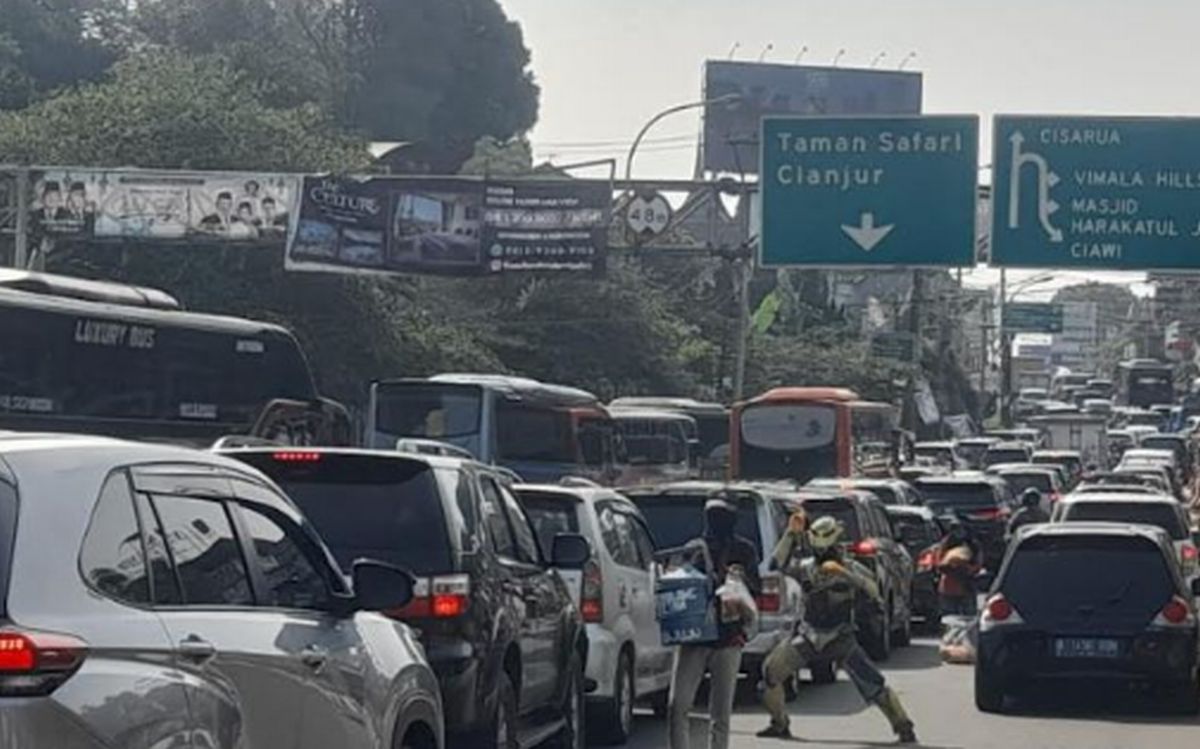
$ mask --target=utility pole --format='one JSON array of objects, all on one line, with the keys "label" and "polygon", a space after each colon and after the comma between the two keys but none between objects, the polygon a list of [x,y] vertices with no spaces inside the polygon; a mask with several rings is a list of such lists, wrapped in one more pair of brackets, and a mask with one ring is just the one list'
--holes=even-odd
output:
[{"label": "utility pole", "polygon": [[924,278],[919,270],[912,270],[909,326],[913,341],[913,360],[910,367],[908,401],[910,405],[908,430],[918,435],[922,420],[916,400],[918,374],[921,372],[921,362],[923,351],[922,326],[924,287]]},{"label": "utility pole", "polygon": [[734,260],[737,306],[737,332],[735,354],[735,366],[733,382],[733,400],[740,403],[745,397],[745,379],[747,359],[750,318],[750,284],[753,274],[753,257],[739,257]]},{"label": "utility pole", "polygon": [[1012,338],[1005,328],[1007,299],[1007,282],[1005,269],[1001,269],[1000,292],[999,338],[1001,345],[1001,382],[1000,405],[1003,425],[1009,429],[1012,425],[1012,414],[1010,405],[1012,385]]},{"label": "utility pole", "polygon": [[30,209],[28,205],[30,190],[28,169],[18,168],[16,176],[16,192],[17,190],[15,234],[13,264],[15,268],[23,270],[27,268],[28,258],[29,222]]}]

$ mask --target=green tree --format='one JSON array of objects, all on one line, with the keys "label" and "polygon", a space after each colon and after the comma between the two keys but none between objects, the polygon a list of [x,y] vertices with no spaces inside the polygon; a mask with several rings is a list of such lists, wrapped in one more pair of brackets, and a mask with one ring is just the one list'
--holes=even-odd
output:
[{"label": "green tree", "polygon": [[124,4],[118,0],[56,0],[52,3],[41,0],[0,0],[0,109],[16,109],[26,106],[40,95],[74,83],[100,78],[117,57],[119,50],[115,44],[124,14]]}]

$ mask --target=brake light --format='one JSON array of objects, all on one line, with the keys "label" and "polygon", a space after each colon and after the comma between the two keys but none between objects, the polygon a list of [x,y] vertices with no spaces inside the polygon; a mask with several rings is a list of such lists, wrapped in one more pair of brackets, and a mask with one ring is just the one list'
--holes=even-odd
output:
[{"label": "brake light", "polygon": [[980,619],[980,630],[985,631],[997,627],[1003,626],[1024,624],[1024,620],[1016,609],[1003,594],[997,594],[992,596],[986,601]]},{"label": "brake light", "polygon": [[1188,605],[1187,601],[1179,596],[1174,596],[1163,608],[1155,620],[1155,625],[1172,627],[1179,626],[1191,626],[1195,621],[1191,609]]},{"label": "brake light", "polygon": [[969,518],[977,520],[998,520],[1008,517],[1010,513],[1009,509],[1005,507],[996,507],[992,508],[987,508],[980,510],[976,510],[969,513]]},{"label": "brake light", "polygon": [[319,462],[322,458],[321,453],[313,451],[280,451],[273,453],[272,457],[276,462],[295,463],[308,463]]},{"label": "brake light", "polygon": [[66,635],[28,631],[0,630],[0,696],[41,696],[49,694],[69,678],[83,662],[87,653],[87,645],[80,639]]},{"label": "brake light", "polygon": [[585,623],[601,623],[604,617],[603,604],[603,577],[600,564],[593,558],[585,564],[582,573],[580,610],[582,618]]},{"label": "brake light", "polygon": [[460,617],[468,611],[470,603],[471,582],[468,575],[443,575],[417,581],[413,599],[402,609],[386,612],[390,617],[398,619],[424,619],[428,618],[447,619]]},{"label": "brake light", "polygon": [[877,542],[873,539],[864,539],[852,544],[851,549],[852,553],[859,556],[874,556],[878,553],[879,549]]},{"label": "brake light", "polygon": [[1181,555],[1182,560],[1185,564],[1190,563],[1195,563],[1200,560],[1200,551],[1194,546],[1189,544],[1182,546]]},{"label": "brake light", "polygon": [[937,565],[937,554],[935,550],[930,549],[925,551],[918,557],[917,564],[918,569],[925,571],[934,569]]},{"label": "brake light", "polygon": [[782,576],[778,573],[770,573],[762,577],[762,593],[755,600],[760,613],[776,613],[780,611],[781,605],[783,582]]}]

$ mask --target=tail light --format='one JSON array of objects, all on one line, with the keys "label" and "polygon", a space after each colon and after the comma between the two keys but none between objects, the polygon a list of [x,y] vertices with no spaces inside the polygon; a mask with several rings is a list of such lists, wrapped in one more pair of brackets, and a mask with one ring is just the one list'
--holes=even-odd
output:
[{"label": "tail light", "polygon": [[878,553],[879,549],[877,542],[873,539],[863,539],[851,545],[851,552],[858,556],[862,556],[873,557]]},{"label": "tail light", "polygon": [[276,462],[293,463],[312,463],[321,461],[321,453],[313,451],[281,451],[273,453],[272,457]]},{"label": "tail light", "polygon": [[1187,601],[1179,596],[1174,596],[1163,608],[1154,621],[1154,626],[1165,627],[1192,627],[1195,623],[1195,618]]},{"label": "tail light", "polygon": [[781,609],[781,605],[784,583],[781,573],[770,573],[763,576],[761,581],[762,591],[755,601],[760,613],[778,613]]},{"label": "tail light", "polygon": [[991,521],[1005,519],[1010,515],[1010,510],[1006,507],[994,507],[971,511],[968,515],[969,519]]},{"label": "tail light", "polygon": [[582,573],[580,612],[585,623],[601,623],[604,617],[603,592],[603,578],[601,565],[593,558],[585,564]]},{"label": "tail light", "polygon": [[935,569],[937,565],[937,553],[934,549],[929,549],[920,554],[917,561],[917,568],[921,571],[929,571]]},{"label": "tail light", "polygon": [[1195,546],[1191,544],[1185,544],[1181,550],[1181,559],[1185,572],[1194,571],[1200,561],[1200,550]]},{"label": "tail light", "polygon": [[980,631],[985,631],[996,627],[1023,624],[1024,620],[1009,600],[1002,594],[996,594],[987,599],[980,618]]},{"label": "tail light", "polygon": [[83,662],[87,654],[87,645],[82,640],[68,635],[20,630],[0,630],[0,696],[13,697],[48,695],[69,678]]},{"label": "tail light", "polygon": [[394,618],[401,619],[447,619],[459,617],[469,610],[471,583],[468,575],[446,575],[417,580],[413,599],[404,608],[387,613]]}]

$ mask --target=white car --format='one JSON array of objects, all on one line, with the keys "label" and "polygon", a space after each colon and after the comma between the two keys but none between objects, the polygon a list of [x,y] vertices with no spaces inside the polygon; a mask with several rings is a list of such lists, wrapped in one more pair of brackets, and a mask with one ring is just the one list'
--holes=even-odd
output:
[{"label": "white car", "polygon": [[587,679],[597,685],[588,695],[588,725],[610,743],[624,744],[633,732],[633,708],[635,701],[649,701],[664,710],[671,677],[673,649],[662,646],[656,614],[654,540],[639,510],[630,500],[613,490],[570,480],[560,485],[519,485],[513,488],[525,509],[544,549],[551,549],[555,536],[561,533],[582,534],[592,545],[592,557],[582,570],[558,570],[576,599],[588,633]]},{"label": "white car", "polygon": [[1055,506],[1050,522],[1109,522],[1142,524],[1162,528],[1170,537],[1175,548],[1185,581],[1190,582],[1200,574],[1200,554],[1190,528],[1190,520],[1186,508],[1171,496],[1163,494],[1149,495],[1136,493],[1124,494],[1077,494],[1066,497]]}]

